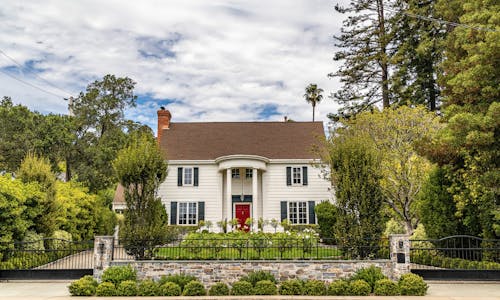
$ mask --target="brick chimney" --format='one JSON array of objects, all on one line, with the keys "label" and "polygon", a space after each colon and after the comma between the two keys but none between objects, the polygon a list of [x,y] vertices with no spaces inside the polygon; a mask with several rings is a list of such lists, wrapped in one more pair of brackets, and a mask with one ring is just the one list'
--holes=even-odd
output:
[{"label": "brick chimney", "polygon": [[157,111],[158,119],[158,124],[157,141],[159,145],[161,141],[162,131],[165,129],[169,129],[170,125],[171,117],[171,113],[163,107],[162,107]]}]

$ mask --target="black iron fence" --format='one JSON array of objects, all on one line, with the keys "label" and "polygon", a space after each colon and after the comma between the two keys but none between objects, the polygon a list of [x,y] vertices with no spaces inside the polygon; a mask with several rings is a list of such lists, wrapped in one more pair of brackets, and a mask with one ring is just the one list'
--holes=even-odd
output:
[{"label": "black iron fence", "polygon": [[160,260],[293,260],[321,260],[370,259],[389,259],[389,244],[387,239],[369,240],[364,240],[353,243],[341,245],[333,245],[332,241],[309,238],[293,238],[285,239],[257,237],[241,238],[220,238],[178,239],[164,243],[145,241],[121,241],[114,247],[113,260],[132,260],[136,259],[145,260],[151,259]]},{"label": "black iron fence", "polygon": [[61,239],[47,238],[42,240],[29,242],[16,242],[8,244],[0,244],[0,270],[60,270],[83,269],[92,269],[94,260],[93,253],[94,242],[92,240],[86,241],[69,241]]}]

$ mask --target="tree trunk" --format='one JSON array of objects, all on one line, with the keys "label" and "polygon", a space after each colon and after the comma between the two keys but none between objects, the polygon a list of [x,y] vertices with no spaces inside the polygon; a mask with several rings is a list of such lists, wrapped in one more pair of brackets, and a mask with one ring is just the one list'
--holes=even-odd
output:
[{"label": "tree trunk", "polygon": [[312,120],[314,123],[315,119],[315,106],[314,101],[312,106],[313,108],[313,116]]},{"label": "tree trunk", "polygon": [[386,50],[387,46],[387,38],[385,30],[385,22],[384,13],[383,0],[377,0],[377,9],[379,25],[379,37],[380,53],[379,62],[381,69],[381,80],[383,108],[388,108],[390,105],[389,97],[388,76],[388,66]]},{"label": "tree trunk", "polygon": [[411,220],[405,220],[405,226],[406,234],[407,234],[411,236],[413,233],[414,229],[413,228],[413,224],[412,226]]}]

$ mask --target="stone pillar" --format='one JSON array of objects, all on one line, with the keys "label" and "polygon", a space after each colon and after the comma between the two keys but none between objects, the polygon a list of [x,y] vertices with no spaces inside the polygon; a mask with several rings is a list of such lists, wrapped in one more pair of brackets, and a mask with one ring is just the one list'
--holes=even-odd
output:
[{"label": "stone pillar", "polygon": [[390,250],[390,258],[392,265],[392,271],[394,279],[398,279],[402,274],[410,273],[410,246],[409,235],[403,234],[395,234],[389,236]]},{"label": "stone pillar", "polygon": [[113,236],[95,236],[94,245],[94,265],[93,276],[99,281],[103,272],[103,271],[109,267],[111,263],[113,256],[114,244],[113,246],[114,240]]},{"label": "stone pillar", "polygon": [[232,217],[232,177],[231,168],[227,168],[229,169],[226,169],[226,209],[227,227],[227,231],[230,232],[231,230],[231,224],[230,224]]},{"label": "stone pillar", "polygon": [[252,209],[253,229],[254,231],[258,231],[258,221],[259,217],[258,212],[259,199],[258,188],[258,171],[255,167],[252,170]]}]

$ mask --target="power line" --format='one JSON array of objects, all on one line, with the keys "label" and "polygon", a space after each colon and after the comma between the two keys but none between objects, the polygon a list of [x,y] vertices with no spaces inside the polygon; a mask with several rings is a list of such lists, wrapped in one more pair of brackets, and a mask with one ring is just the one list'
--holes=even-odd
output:
[{"label": "power line", "polygon": [[24,84],[39,90],[48,94],[50,94],[59,98],[64,98],[64,96],[60,95],[54,93],[37,86],[21,79],[9,73],[4,71],[5,70],[0,69],[0,72]]}]

